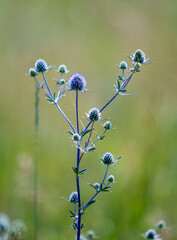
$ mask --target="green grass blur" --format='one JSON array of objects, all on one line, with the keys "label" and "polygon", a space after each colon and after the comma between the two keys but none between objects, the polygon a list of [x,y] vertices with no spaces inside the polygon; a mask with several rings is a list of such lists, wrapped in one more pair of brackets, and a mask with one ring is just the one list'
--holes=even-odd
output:
[{"label": "green grass blur", "polygon": [[[176,201],[177,197],[176,185],[177,179],[177,113],[176,109],[177,95],[176,67],[177,45],[177,0],[152,0],[146,1],[138,0],[134,1],[130,0],[35,0],[28,1],[16,0],[0,0],[0,27],[1,31],[0,42],[0,158],[0,212],[6,212],[12,219],[19,218],[24,220],[28,228],[26,239],[33,240],[33,217],[32,186],[33,174],[32,170],[34,151],[34,101],[35,87],[33,79],[26,77],[25,74],[38,58],[44,58],[49,65],[57,66],[63,63],[70,69],[70,73],[79,72],[87,78],[89,92],[80,95],[80,117],[84,116],[91,106],[96,106],[100,108],[114,94],[113,85],[119,70],[115,65],[127,59],[126,55],[133,52],[140,47],[154,63],[143,67],[143,72],[136,74],[128,89],[137,96],[118,97],[103,114],[103,118],[109,116],[116,130],[110,132],[94,154],[86,156],[81,165],[88,168],[87,174],[83,176],[81,181],[82,197],[86,201],[93,192],[88,186],[88,182],[99,181],[104,173],[104,169],[100,162],[99,158],[105,151],[109,151],[116,155],[123,155],[122,160],[109,171],[115,175],[116,181],[112,189],[112,193],[99,196],[96,204],[92,206],[84,217],[84,222],[87,227],[85,231],[92,228],[100,238],[106,240],[118,240],[141,239],[140,235],[159,220],[163,218],[171,229],[166,239],[172,240],[176,239],[177,207]],[[59,240],[74,239],[74,232],[70,226],[71,221],[68,210],[70,205],[60,197],[68,197],[71,191],[75,190],[75,178],[70,166],[75,164],[75,149],[71,147],[72,142],[65,130],[69,127],[54,107],[46,102],[41,93],[40,104],[39,205],[39,239],[46,240]],[[72,120],[75,121],[74,106],[74,93],[70,93],[68,98],[63,100],[61,106]],[[47,73],[47,78],[54,90],[54,81],[50,81],[58,75],[54,70]],[[82,121],[87,124],[83,117]]]}]

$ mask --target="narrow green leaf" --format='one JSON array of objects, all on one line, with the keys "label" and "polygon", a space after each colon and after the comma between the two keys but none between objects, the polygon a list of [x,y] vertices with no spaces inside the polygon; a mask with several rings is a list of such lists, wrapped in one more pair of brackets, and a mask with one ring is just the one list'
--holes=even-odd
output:
[{"label": "narrow green leaf", "polygon": [[86,151],[91,152],[95,152],[93,151],[97,148],[94,147],[92,148],[90,148]]},{"label": "narrow green leaf", "polygon": [[71,130],[67,130],[65,131],[72,135],[75,133]]},{"label": "narrow green leaf", "polygon": [[82,137],[89,133],[90,132],[96,128],[91,128],[93,129],[89,129],[85,131],[85,133],[82,132],[81,135]]},{"label": "narrow green leaf", "polygon": [[77,168],[73,166],[72,167],[72,168],[76,175],[78,175],[79,171],[78,168]]},{"label": "narrow green leaf", "polygon": [[80,169],[79,174],[84,174],[87,169],[87,168],[81,170]]}]

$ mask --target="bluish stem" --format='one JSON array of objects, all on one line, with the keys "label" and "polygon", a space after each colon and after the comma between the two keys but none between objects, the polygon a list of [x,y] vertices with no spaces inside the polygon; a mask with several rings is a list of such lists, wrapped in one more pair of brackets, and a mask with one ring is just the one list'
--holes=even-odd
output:
[{"label": "bluish stem", "polygon": [[[115,98],[120,94],[118,92],[104,105],[100,111],[101,113]],[[121,90],[124,90],[127,85],[131,79],[134,73],[132,73],[129,77],[123,84],[121,87]],[[92,121],[91,120],[83,131],[83,135],[84,134],[90,125]]]},{"label": "bluish stem", "polygon": [[79,123],[78,110],[78,90],[76,90],[76,115],[77,127],[77,131],[79,134]]},{"label": "bluish stem", "polygon": [[[81,201],[80,188],[79,179],[79,175],[76,174],[76,183],[77,187],[78,199],[78,217],[77,232],[77,240],[80,240],[81,228],[80,230],[81,224]],[[76,91],[76,115],[77,129],[77,133],[79,133],[79,121],[78,106],[78,91]],[[79,172],[80,153],[80,149],[77,149],[77,168]]]},{"label": "bluish stem", "polygon": [[74,132],[75,134],[76,132],[76,131],[74,127],[70,121],[64,113],[57,103],[55,101],[55,104],[57,108],[66,120],[69,124]]},{"label": "bluish stem", "polygon": [[34,180],[33,185],[34,183],[34,190],[33,188],[34,194],[33,192],[34,210],[34,240],[37,240],[38,238],[38,151],[39,145],[38,141],[39,137],[39,93],[40,87],[39,89],[36,83],[35,103],[35,151],[34,168]]},{"label": "bluish stem", "polygon": [[48,85],[47,81],[45,77],[44,72],[42,72],[42,75],[47,88],[51,98],[53,99],[53,96]]},{"label": "bluish stem", "polygon": [[[57,108],[66,120],[69,124],[74,132],[75,134],[76,132],[76,131],[69,119],[67,117],[59,106],[57,102],[55,102],[55,104]],[[48,85],[45,77],[44,72],[42,72],[43,78],[48,90],[51,97],[53,100],[53,96]]]},{"label": "bluish stem", "polygon": [[[102,191],[100,190],[96,192],[94,196],[90,199],[84,207],[83,209],[86,209],[89,205],[92,200]],[[108,171],[109,165],[107,165],[106,171],[102,182],[101,185],[102,186],[103,185],[107,175]]]},{"label": "bluish stem", "polygon": [[109,167],[109,165],[107,165],[106,171],[102,182],[101,185],[103,185],[107,175]]}]

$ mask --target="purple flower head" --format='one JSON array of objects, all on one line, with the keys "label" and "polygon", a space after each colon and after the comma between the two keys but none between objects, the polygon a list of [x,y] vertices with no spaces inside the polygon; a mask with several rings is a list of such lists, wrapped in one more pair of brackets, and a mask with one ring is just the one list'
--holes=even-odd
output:
[{"label": "purple flower head", "polygon": [[68,84],[70,88],[70,90],[77,90],[85,92],[85,88],[87,84],[86,81],[85,77],[81,75],[78,73],[77,73],[73,75],[69,78]]}]

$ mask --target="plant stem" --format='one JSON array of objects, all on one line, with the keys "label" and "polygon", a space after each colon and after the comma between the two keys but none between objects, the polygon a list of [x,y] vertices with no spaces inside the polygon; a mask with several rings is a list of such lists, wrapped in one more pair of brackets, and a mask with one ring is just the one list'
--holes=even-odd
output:
[{"label": "plant stem", "polygon": [[[80,226],[81,228],[81,211],[80,213],[81,207],[81,203],[80,188],[79,179],[79,175],[76,175],[76,183],[77,187],[78,199],[78,217],[77,232],[77,240],[80,240],[80,235],[81,231]],[[79,121],[78,106],[78,91],[76,91],[76,115],[77,129],[77,133],[79,133]],[[79,172],[79,168],[80,154],[80,149],[77,149],[77,166]]]},{"label": "plant stem", "polygon": [[38,238],[38,161],[39,143],[39,107],[39,93],[40,87],[39,89],[36,83],[35,101],[35,150],[34,167],[34,180],[33,185],[34,183],[33,196],[34,218],[34,240],[37,240]]},{"label": "plant stem", "polygon": [[74,132],[75,134],[76,132],[76,131],[74,127],[70,121],[64,113],[58,104],[58,103],[55,102],[55,104],[57,108],[66,120],[69,124]]},{"label": "plant stem", "polygon": [[47,81],[45,77],[44,72],[42,72],[42,75],[47,88],[51,98],[53,99],[53,96],[48,85]]},{"label": "plant stem", "polygon": [[[69,119],[67,117],[59,106],[57,102],[54,102],[57,108],[66,120],[69,124],[74,132],[75,134],[76,132],[76,131]],[[42,75],[47,88],[51,98],[53,99],[53,96],[48,85],[47,81],[45,77],[44,72],[42,72]]]},{"label": "plant stem", "polygon": [[[102,191],[100,190],[98,191],[94,194],[94,195],[87,203],[83,208],[84,209],[86,209],[89,205],[92,200]],[[102,186],[103,185],[107,175],[109,167],[109,165],[107,165],[106,171],[102,182],[101,185]]]},{"label": "plant stem", "polygon": [[76,115],[77,127],[77,131],[79,135],[79,123],[78,110],[78,90],[76,90]]},{"label": "plant stem", "polygon": [[[100,112],[102,112],[115,98],[119,95],[118,91],[105,105],[101,108]],[[131,79],[134,73],[132,73],[129,77],[123,84],[121,87],[121,90],[124,90],[126,86],[127,86]],[[88,128],[92,122],[91,120],[83,131],[84,134],[85,132]]]}]

